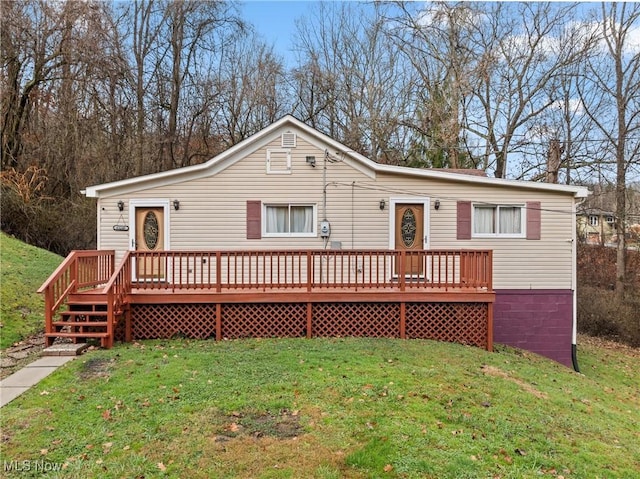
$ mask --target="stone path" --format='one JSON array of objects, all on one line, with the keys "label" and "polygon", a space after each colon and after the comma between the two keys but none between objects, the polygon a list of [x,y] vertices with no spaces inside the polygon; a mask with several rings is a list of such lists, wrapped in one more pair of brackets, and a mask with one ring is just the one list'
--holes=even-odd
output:
[{"label": "stone path", "polygon": [[4,406],[52,373],[59,367],[74,359],[83,351],[87,348],[88,344],[60,344],[41,350],[43,357],[31,362],[21,369],[0,381],[0,407]]}]

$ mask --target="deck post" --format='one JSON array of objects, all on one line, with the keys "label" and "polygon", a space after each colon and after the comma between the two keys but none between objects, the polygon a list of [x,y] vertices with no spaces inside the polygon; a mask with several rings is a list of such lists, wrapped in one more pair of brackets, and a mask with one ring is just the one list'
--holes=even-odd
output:
[{"label": "deck post", "polygon": [[493,352],[493,302],[489,302],[487,305],[487,351]]},{"label": "deck post", "polygon": [[74,286],[70,292],[71,293],[75,293],[78,289],[77,285],[78,285],[79,262],[77,256],[75,256],[71,265],[70,266],[69,275],[70,281],[69,279],[69,284]]},{"label": "deck post", "polygon": [[402,339],[406,339],[406,304],[403,300],[400,303],[400,337]]},{"label": "deck post", "polygon": [[114,332],[115,315],[114,304],[114,295],[113,288],[110,288],[107,294],[107,338],[103,338],[101,341],[103,347],[110,348],[113,346]]},{"label": "deck post", "polygon": [[[45,333],[53,333],[53,312],[52,310],[54,302],[53,297],[53,289],[48,287],[45,291]],[[52,345],[55,339],[56,338],[50,337],[46,337],[46,345],[47,347]]]},{"label": "deck post", "polygon": [[306,331],[306,335],[307,339],[311,339],[312,335],[312,314],[313,310],[311,302],[307,302],[306,315],[307,322]]},{"label": "deck post", "polygon": [[216,251],[216,279],[215,277],[216,283],[216,292],[221,292],[221,286],[222,282],[221,273],[221,253],[220,251]]},{"label": "deck post", "polygon": [[132,342],[132,320],[131,307],[127,306],[125,310],[125,342],[129,343]]},{"label": "deck post", "polygon": [[306,267],[307,283],[307,292],[311,292],[312,288],[313,277],[313,270],[312,266],[313,258],[311,251],[307,251],[306,253],[307,263]]},{"label": "deck post", "polygon": [[487,288],[490,292],[493,288],[492,284],[493,268],[493,250],[489,250],[487,256],[484,271],[485,276],[486,274]]},{"label": "deck post", "polygon": [[[222,339],[222,316],[221,318],[222,307],[221,303],[216,303],[216,341],[221,341]],[[220,286],[220,282],[217,282],[218,286]]]}]

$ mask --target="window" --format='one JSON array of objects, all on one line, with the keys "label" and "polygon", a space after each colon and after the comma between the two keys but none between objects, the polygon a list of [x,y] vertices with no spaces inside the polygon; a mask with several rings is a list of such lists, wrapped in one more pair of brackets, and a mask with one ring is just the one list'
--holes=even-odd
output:
[{"label": "window", "polygon": [[597,215],[590,215],[589,218],[589,225],[592,226],[598,226],[599,222],[599,219]]},{"label": "window", "polygon": [[290,150],[278,149],[268,149],[266,154],[267,172],[269,174],[291,174],[291,154]]},{"label": "window", "polygon": [[310,237],[317,235],[316,230],[316,209],[314,205],[302,204],[285,204],[271,205],[267,204],[264,208],[264,236]]},{"label": "window", "polygon": [[524,221],[523,206],[517,205],[474,205],[473,210],[473,237],[480,237],[495,236],[502,237],[524,237]]},{"label": "window", "polygon": [[615,217],[610,215],[606,217],[606,221],[609,225],[613,225],[615,222]]}]

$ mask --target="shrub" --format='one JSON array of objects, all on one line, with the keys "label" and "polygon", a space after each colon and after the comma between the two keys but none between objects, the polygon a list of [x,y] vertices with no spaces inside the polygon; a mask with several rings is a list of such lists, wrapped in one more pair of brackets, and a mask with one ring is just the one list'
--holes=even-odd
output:
[{"label": "shrub", "polygon": [[611,339],[636,347],[640,346],[640,251],[627,251],[627,260],[626,291],[624,301],[620,304],[613,289],[615,284],[616,268],[616,249],[607,247],[579,245],[577,258],[578,274],[577,321],[578,332]]},{"label": "shrub", "polygon": [[578,292],[578,331],[589,335],[607,338],[628,344],[635,347],[640,346],[640,294],[626,299],[621,303],[616,300],[615,292],[589,286],[582,286]]},{"label": "shrub", "polygon": [[95,207],[93,200],[79,197],[74,200],[59,198],[55,199],[44,194],[43,189],[47,179],[42,171],[34,168],[29,168],[24,174],[12,170],[2,172],[0,190],[1,208],[1,230],[27,243],[56,253],[64,256],[73,249],[95,249]]}]

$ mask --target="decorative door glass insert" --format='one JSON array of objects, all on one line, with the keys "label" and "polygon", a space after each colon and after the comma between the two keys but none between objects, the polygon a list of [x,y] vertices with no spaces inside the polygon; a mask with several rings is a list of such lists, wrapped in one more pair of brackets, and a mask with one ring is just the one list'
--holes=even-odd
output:
[{"label": "decorative door glass insert", "polygon": [[148,211],[145,216],[143,226],[144,239],[146,247],[150,250],[156,249],[159,239],[159,228],[158,219],[154,211]]},{"label": "decorative door glass insert", "polygon": [[416,236],[417,226],[417,222],[415,214],[411,208],[407,208],[404,212],[401,221],[401,236],[405,247],[409,248],[414,244]]}]

